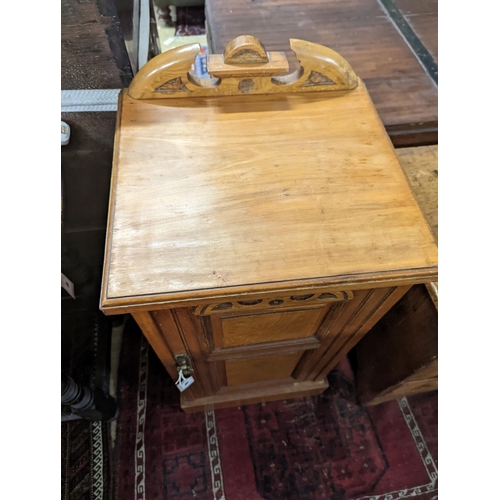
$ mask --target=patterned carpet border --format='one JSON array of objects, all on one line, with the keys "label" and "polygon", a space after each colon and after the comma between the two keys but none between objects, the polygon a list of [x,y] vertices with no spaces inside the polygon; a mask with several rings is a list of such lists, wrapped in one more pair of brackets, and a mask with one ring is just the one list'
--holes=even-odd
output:
[{"label": "patterned carpet border", "polygon": [[[423,500],[437,500],[437,483],[438,473],[436,464],[429,449],[407,398],[402,398],[396,403],[407,427],[408,432],[425,469],[429,482],[406,488],[401,488],[377,494],[349,497],[352,500],[392,500],[406,498],[417,498]],[[147,341],[141,336],[137,376],[138,380],[135,437],[135,477],[134,500],[147,500],[147,483],[143,472],[153,466],[151,463],[146,467],[146,449],[144,435],[146,428],[146,414],[148,398],[148,370],[150,357],[155,355],[149,348]],[[219,438],[217,432],[217,412],[207,410],[204,415],[204,423],[206,434],[206,447],[208,455],[207,463],[209,467],[209,480],[212,484],[207,486],[211,492],[210,497],[217,500],[233,500],[233,496],[228,496],[224,484],[224,464],[221,458],[219,447]],[[164,494],[163,499],[178,498],[186,498],[179,493],[180,496]],[[247,498],[265,498],[259,495],[255,497],[251,495]],[[348,498],[341,495],[337,498]],[[193,497],[197,496],[193,489]]]}]

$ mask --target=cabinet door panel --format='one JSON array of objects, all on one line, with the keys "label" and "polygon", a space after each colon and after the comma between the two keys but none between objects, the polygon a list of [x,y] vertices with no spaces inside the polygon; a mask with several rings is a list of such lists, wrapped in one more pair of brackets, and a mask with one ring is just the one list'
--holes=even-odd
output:
[{"label": "cabinet door panel", "polygon": [[261,382],[269,380],[283,379],[289,377],[293,371],[304,351],[286,355],[268,356],[245,360],[225,361],[227,381],[228,386],[235,386]]},{"label": "cabinet door panel", "polygon": [[301,338],[305,338],[315,333],[315,329],[324,314],[324,307],[316,307],[318,308],[237,316],[221,317],[212,316],[212,324],[222,330],[222,347],[227,347]]}]

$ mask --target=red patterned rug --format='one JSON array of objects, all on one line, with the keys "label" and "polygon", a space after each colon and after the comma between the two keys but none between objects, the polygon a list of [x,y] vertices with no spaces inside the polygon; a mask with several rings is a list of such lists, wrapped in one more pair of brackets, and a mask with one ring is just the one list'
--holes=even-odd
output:
[{"label": "red patterned rug", "polygon": [[351,367],[346,359],[329,376],[330,388],[322,395],[300,399],[259,404],[195,414],[185,414],[180,409],[178,392],[156,356],[131,319],[124,333],[120,380],[121,415],[119,419],[117,475],[115,498],[141,500],[192,499],[261,500],[300,500],[317,499],[340,500],[392,500],[411,497],[421,500],[437,500],[437,394],[433,393],[410,397],[369,408],[357,405]]}]

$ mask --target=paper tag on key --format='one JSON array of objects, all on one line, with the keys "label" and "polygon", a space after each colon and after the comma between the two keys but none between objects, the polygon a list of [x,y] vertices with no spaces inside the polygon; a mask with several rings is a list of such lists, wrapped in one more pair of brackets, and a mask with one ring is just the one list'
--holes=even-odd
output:
[{"label": "paper tag on key", "polygon": [[183,374],[181,369],[179,372],[179,376],[175,384],[179,391],[182,392],[194,383],[194,378],[191,376],[186,378]]}]

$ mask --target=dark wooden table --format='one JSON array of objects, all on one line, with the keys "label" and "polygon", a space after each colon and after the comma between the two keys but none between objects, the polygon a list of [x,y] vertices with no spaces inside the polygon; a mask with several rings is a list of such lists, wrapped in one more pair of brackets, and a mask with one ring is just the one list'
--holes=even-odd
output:
[{"label": "dark wooden table", "polygon": [[365,82],[380,116],[395,146],[436,144],[438,123],[437,60],[437,0],[371,0],[206,0],[206,13],[209,42],[211,53],[222,53],[227,43],[238,35],[251,34],[260,39],[268,51],[285,51],[290,61],[291,70],[298,68],[298,63],[289,47],[289,38],[298,38],[318,43],[334,49],[347,59],[355,71]]}]

